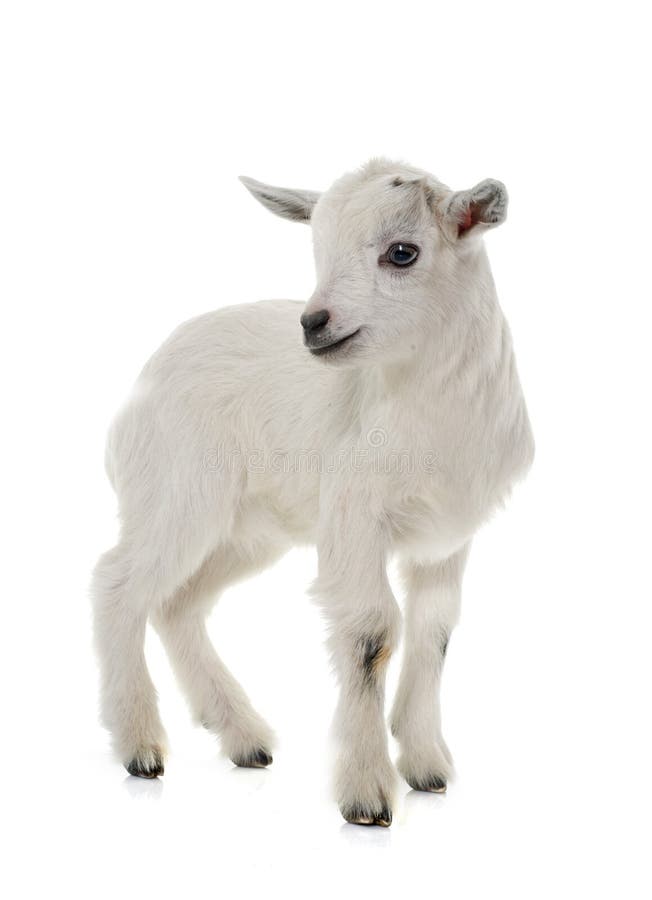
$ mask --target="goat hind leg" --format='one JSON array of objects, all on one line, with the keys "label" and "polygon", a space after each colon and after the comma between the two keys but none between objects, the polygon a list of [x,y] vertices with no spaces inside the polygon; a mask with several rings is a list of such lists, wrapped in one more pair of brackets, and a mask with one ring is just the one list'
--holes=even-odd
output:
[{"label": "goat hind leg", "polygon": [[100,667],[101,687],[101,711],[103,723],[111,733],[114,749],[130,774],[150,779],[163,774],[166,737],[158,714],[156,693],[145,662],[144,647],[147,612],[133,577],[130,555],[124,545],[119,545],[100,558],[93,575],[92,589],[94,620],[94,637]]},{"label": "goat hind leg", "polygon": [[236,765],[246,767],[264,767],[272,763],[273,732],[252,706],[245,692],[218,656],[209,637],[206,626],[206,617],[216,594],[234,581],[272,561],[278,554],[269,553],[264,559],[260,556],[254,561],[238,555],[235,548],[224,547],[214,552],[197,572],[153,617],[153,622],[168,653],[173,668],[197,721],[220,738],[223,751]]}]

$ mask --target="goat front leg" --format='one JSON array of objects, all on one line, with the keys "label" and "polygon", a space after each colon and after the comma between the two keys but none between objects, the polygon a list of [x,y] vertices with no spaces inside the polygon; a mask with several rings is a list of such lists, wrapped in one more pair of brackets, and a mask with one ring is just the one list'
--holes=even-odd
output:
[{"label": "goat front leg", "polygon": [[468,553],[468,546],[443,562],[432,565],[407,564],[406,571],[407,592],[405,615],[404,660],[390,721],[392,733],[399,742],[401,752],[397,764],[400,772],[414,790],[444,792],[452,772],[452,757],[442,736],[440,704],[440,681],[449,638],[459,616],[462,574]]},{"label": "goat front leg", "polygon": [[334,723],[334,733],[339,746],[335,774],[335,787],[340,810],[347,821],[356,824],[390,826],[392,817],[392,803],[396,785],[396,773],[389,757],[384,712],[385,675],[386,665],[397,640],[400,626],[400,614],[387,579],[384,535],[380,520],[369,515],[369,505],[356,496],[339,494],[322,511],[322,525],[319,543],[319,576],[314,588],[330,625],[329,643],[340,688]]}]

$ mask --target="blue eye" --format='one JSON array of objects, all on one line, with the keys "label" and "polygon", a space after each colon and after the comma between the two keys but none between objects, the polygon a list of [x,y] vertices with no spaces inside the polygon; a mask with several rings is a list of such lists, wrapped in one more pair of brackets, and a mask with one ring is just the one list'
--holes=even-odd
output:
[{"label": "blue eye", "polygon": [[419,254],[419,250],[415,245],[404,243],[397,243],[390,247],[386,254],[387,261],[396,266],[403,267],[412,265],[417,259]]}]

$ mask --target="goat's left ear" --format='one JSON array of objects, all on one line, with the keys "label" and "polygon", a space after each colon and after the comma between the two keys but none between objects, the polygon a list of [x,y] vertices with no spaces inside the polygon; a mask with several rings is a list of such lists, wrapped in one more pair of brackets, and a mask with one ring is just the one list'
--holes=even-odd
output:
[{"label": "goat's left ear", "polygon": [[265,207],[280,217],[299,222],[310,223],[312,212],[320,196],[319,192],[297,189],[291,189],[278,187],[266,184],[245,176],[240,176],[240,180],[256,199]]},{"label": "goat's left ear", "polygon": [[471,189],[466,191],[455,192],[442,202],[442,223],[451,238],[469,238],[473,235],[480,235],[489,228],[497,226],[505,220],[508,202],[507,190],[500,181],[488,179],[481,182]]}]

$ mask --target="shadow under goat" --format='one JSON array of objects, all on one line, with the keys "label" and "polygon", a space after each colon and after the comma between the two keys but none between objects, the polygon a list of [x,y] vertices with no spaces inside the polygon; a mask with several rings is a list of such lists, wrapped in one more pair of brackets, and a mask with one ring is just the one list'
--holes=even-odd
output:
[{"label": "shadow under goat", "polygon": [[484,231],[504,221],[508,198],[502,183],[488,179],[470,190],[454,192],[422,170],[382,159],[342,177],[325,193],[277,188],[243,177],[251,194],[279,216],[312,225],[318,286],[307,304],[273,301],[222,308],[181,325],[146,364],[128,403],[111,426],[106,467],[119,500],[120,542],[99,559],[92,581],[95,638],[101,672],[101,711],[118,755],[131,774],[150,778],[163,774],[166,741],[143,651],[148,618],[158,631],[197,720],[220,738],[222,749],[238,766],[269,766],[274,735],[214,650],[204,622],[214,600],[227,586],[272,564],[294,544],[315,543],[320,564],[312,592],[329,622],[329,643],[341,688],[335,717],[337,802],[346,821],[389,826],[398,776],[389,755],[384,709],[385,668],[398,639],[402,618],[387,577],[388,559],[398,558],[405,577],[405,656],[389,724],[401,748],[396,768],[416,791],[445,791],[453,760],[441,732],[439,690],[446,646],[459,614],[461,582],[472,537],[532,464],[534,445],[505,318],[499,306],[483,241]]}]

